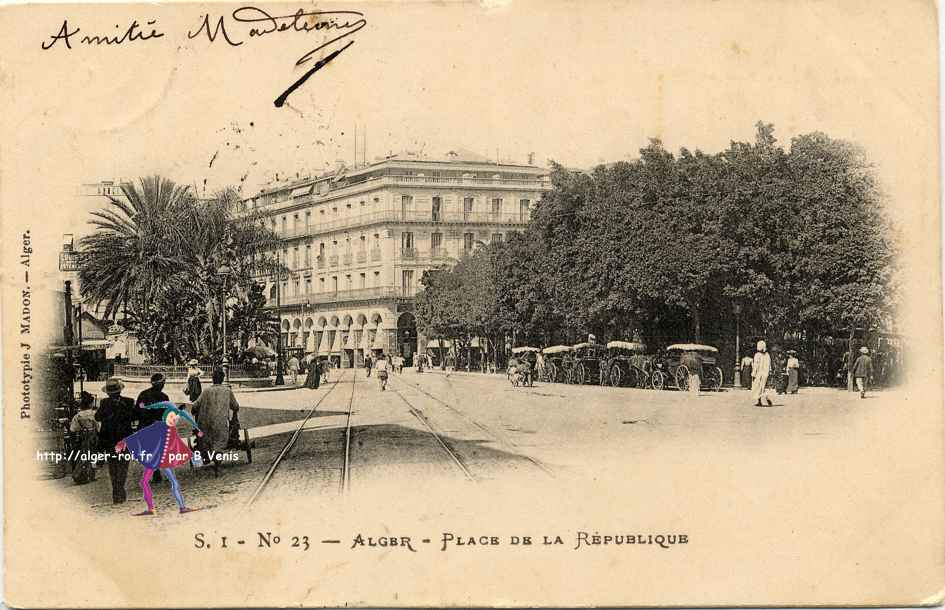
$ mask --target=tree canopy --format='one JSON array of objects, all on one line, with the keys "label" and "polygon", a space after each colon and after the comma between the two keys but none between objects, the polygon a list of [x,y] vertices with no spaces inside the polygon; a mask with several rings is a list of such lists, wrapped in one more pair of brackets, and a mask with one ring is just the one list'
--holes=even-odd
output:
[{"label": "tree canopy", "polygon": [[524,231],[475,252],[452,270],[440,270],[426,276],[418,303],[418,323],[436,335],[490,335],[519,333],[522,341],[543,345],[574,340],[589,332],[611,339],[629,338],[635,332],[661,343],[678,340],[701,341],[732,319],[736,305],[747,330],[763,335],[783,335],[786,331],[833,332],[856,327],[874,329],[887,324],[896,301],[896,236],[884,211],[872,164],[857,145],[818,133],[797,136],[786,150],[777,143],[772,125],[758,122],[754,142],[734,142],[715,155],[683,148],[675,155],[652,139],[637,159],[598,166],[585,172],[552,165],[552,189],[543,196]]}]

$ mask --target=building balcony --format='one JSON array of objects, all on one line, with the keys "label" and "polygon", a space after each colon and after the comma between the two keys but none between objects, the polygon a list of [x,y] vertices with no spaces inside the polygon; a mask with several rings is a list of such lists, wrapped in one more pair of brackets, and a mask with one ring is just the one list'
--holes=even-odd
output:
[{"label": "building balcony", "polygon": [[436,247],[431,247],[430,252],[430,259],[436,259],[449,258],[445,248],[441,246]]},{"label": "building balcony", "polygon": [[537,177],[533,179],[490,177],[432,176],[404,175],[387,175],[385,176],[374,176],[354,182],[342,183],[323,193],[314,193],[296,197],[281,198],[277,201],[256,207],[255,211],[265,214],[275,213],[294,208],[305,207],[322,200],[351,195],[362,191],[371,190],[386,186],[431,186],[461,188],[473,191],[481,189],[498,190],[528,190],[545,191],[550,190],[550,182],[547,178]]},{"label": "building balcony", "polygon": [[365,263],[367,260],[367,252],[363,250],[362,251],[358,251],[356,255],[356,261],[359,263]]},{"label": "building balcony", "polygon": [[506,212],[496,213],[489,211],[482,212],[468,211],[439,212],[435,216],[431,210],[384,210],[357,215],[337,218],[314,225],[307,230],[303,228],[296,232],[291,231],[279,235],[283,239],[293,239],[346,229],[381,224],[416,224],[449,225],[478,224],[511,227],[524,227],[528,222],[528,215],[517,212]]},{"label": "building balcony", "polygon": [[418,255],[417,248],[401,248],[401,258],[406,259],[416,259]]},{"label": "building balcony", "polygon": [[[282,298],[281,303],[282,307],[295,307],[307,305],[317,305],[353,301],[386,298],[415,295],[415,290],[408,295],[405,294],[403,288],[399,286],[383,286],[379,287],[334,291],[330,292],[296,295]],[[276,307],[275,299],[270,299],[267,303],[269,307]]]}]

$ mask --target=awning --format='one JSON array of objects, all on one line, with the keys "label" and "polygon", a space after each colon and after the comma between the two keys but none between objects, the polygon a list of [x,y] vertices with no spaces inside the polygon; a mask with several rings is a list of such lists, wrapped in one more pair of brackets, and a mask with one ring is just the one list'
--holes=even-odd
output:
[{"label": "awning", "polygon": [[[440,339],[433,339],[428,341],[427,348],[440,348]],[[452,344],[450,340],[446,339],[442,339],[442,348],[450,348]]]},{"label": "awning", "polygon": [[[81,346],[81,350],[94,350],[105,349],[112,346],[112,341],[105,339],[91,339],[89,340],[83,340]],[[67,346],[57,345],[51,346],[51,349],[58,350],[62,350],[71,349],[75,350],[80,349],[79,343],[74,345]]]},{"label": "awning", "polygon": [[371,343],[369,335],[369,330],[365,327],[362,332],[362,337],[360,345],[360,349],[368,352],[371,348]]},{"label": "awning", "polygon": [[357,347],[355,339],[355,335],[354,331],[349,331],[348,334],[347,340],[344,347],[348,350],[353,350],[357,349]]},{"label": "awning", "polygon": [[290,194],[290,198],[305,196],[311,194],[314,184],[310,184],[310,185],[299,187],[292,190]]},{"label": "awning", "polygon": [[342,340],[341,331],[335,331],[335,338],[331,350],[331,354],[340,354],[342,349]]},{"label": "awning", "polygon": [[372,350],[384,350],[387,346],[384,341],[384,335],[383,331],[379,328],[376,333],[374,342],[372,346]]},{"label": "awning", "polygon": [[323,331],[322,336],[318,350],[318,356],[328,356],[330,350],[329,335],[327,331]]}]

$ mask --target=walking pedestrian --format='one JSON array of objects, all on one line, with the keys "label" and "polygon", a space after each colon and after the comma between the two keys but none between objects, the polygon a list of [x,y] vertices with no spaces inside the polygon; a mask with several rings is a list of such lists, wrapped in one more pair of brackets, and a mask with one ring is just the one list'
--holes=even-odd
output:
[{"label": "walking pedestrian", "polygon": [[144,468],[140,483],[147,509],[135,516],[155,515],[153,497],[150,482],[155,471],[160,469],[171,483],[172,493],[178,505],[180,514],[194,511],[186,506],[178,482],[172,469],[182,466],[191,460],[192,452],[180,437],[176,425],[179,419],[185,419],[197,430],[198,440],[204,435],[192,417],[169,402],[150,403],[146,408],[161,413],[161,419],[118,441],[114,451],[121,453],[127,449],[131,458],[140,463]]},{"label": "walking pedestrian", "polygon": [[752,367],[752,397],[755,401],[755,406],[762,407],[762,397],[767,403],[770,408],[773,404],[769,396],[766,389],[768,377],[771,369],[771,359],[768,353],[765,341],[759,341],[757,344],[757,350],[754,357]]},{"label": "walking pedestrian", "polygon": [[[146,406],[161,402],[168,402],[169,398],[163,391],[167,379],[163,373],[157,372],[150,377],[151,387],[144,390],[139,394],[136,400],[136,406],[138,410],[138,425],[139,429],[143,428],[153,423],[162,421],[162,412],[159,410],[147,409]],[[154,474],[153,482],[158,483],[162,482],[161,472],[157,470]]]},{"label": "walking pedestrian", "polygon": [[786,365],[788,378],[786,391],[790,394],[797,394],[799,383],[799,369],[800,363],[796,356],[797,352],[789,349],[787,353],[788,357]]},{"label": "walking pedestrian", "polygon": [[701,386],[702,368],[702,359],[700,354],[693,350],[687,350],[682,355],[680,361],[680,365],[685,366],[689,373],[688,386],[688,391],[691,397],[698,397]]},{"label": "walking pedestrian", "polygon": [[386,390],[389,371],[389,363],[385,355],[382,351],[374,365],[382,391]]},{"label": "walking pedestrian", "polygon": [[317,389],[319,388],[321,373],[318,359],[313,357],[313,358],[308,367],[305,383],[305,387],[309,389]]},{"label": "walking pedestrian", "polygon": [[196,401],[199,397],[202,391],[201,383],[199,378],[204,373],[198,366],[198,362],[195,358],[188,362],[187,381],[187,386],[183,393],[193,402]]},{"label": "walking pedestrian", "polygon": [[123,504],[127,498],[125,487],[129,463],[128,459],[115,451],[115,445],[124,438],[132,434],[132,425],[138,416],[133,399],[120,395],[125,386],[120,379],[113,377],[108,379],[101,390],[108,395],[101,403],[95,414],[96,421],[100,422],[99,439],[99,447],[101,451],[107,452],[106,459],[112,490],[113,504]]},{"label": "walking pedestrian", "polygon": [[364,360],[364,365],[366,372],[367,377],[371,377],[371,372],[373,365],[373,360],[370,354],[366,354]]},{"label": "walking pedestrian", "polygon": [[229,415],[232,410],[234,417],[239,409],[239,404],[233,393],[229,387],[222,385],[226,375],[222,369],[215,369],[212,374],[212,385],[200,395],[197,401],[192,404],[197,412],[196,423],[203,432],[202,437],[198,437],[198,448],[205,463],[214,462],[214,472],[217,473],[220,460],[220,451],[226,448],[229,437]]},{"label": "walking pedestrian", "polygon": [[289,360],[287,364],[292,380],[293,385],[297,384],[297,380],[298,376],[300,363],[297,357],[294,354]]},{"label": "walking pedestrian", "polygon": [[853,374],[856,384],[857,389],[859,390],[861,399],[865,398],[867,381],[872,379],[873,373],[872,361],[869,355],[869,350],[866,346],[860,347],[860,353],[853,365]]},{"label": "walking pedestrian", "polygon": [[752,385],[752,372],[753,360],[750,354],[746,353],[741,362],[741,380],[742,386],[746,389],[751,389]]},{"label": "walking pedestrian", "polygon": [[98,436],[99,424],[95,418],[94,397],[89,393],[83,391],[80,396],[79,410],[70,423],[70,431],[78,436],[77,446],[80,453],[73,468],[72,477],[75,483],[80,485],[94,481],[96,477],[95,465],[90,454],[98,450]]}]

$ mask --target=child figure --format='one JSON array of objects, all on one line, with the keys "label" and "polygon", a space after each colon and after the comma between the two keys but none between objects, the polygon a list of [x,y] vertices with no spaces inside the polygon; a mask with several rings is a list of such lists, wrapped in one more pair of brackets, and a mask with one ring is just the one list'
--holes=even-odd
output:
[{"label": "child figure", "polygon": [[198,510],[186,507],[178,482],[172,470],[189,462],[193,453],[179,435],[176,428],[177,421],[182,418],[189,422],[197,431],[198,438],[203,435],[193,418],[170,402],[159,402],[142,407],[149,409],[164,409],[162,420],[151,424],[117,443],[115,449],[119,453],[127,449],[133,458],[145,467],[140,483],[148,509],[135,516],[155,515],[152,490],[149,483],[156,469],[160,469],[170,483],[172,492],[179,507],[180,514]]}]

